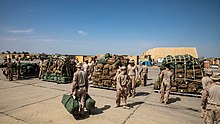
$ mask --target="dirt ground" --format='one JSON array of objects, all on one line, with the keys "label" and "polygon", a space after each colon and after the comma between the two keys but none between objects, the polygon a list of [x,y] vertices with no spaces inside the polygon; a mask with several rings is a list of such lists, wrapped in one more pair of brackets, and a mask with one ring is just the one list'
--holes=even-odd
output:
[{"label": "dirt ground", "polygon": [[148,85],[144,87],[137,87],[137,93],[135,98],[128,98],[128,105],[131,109],[114,108],[115,104],[115,91],[111,90],[100,89],[96,88],[90,87],[89,92],[92,98],[96,100],[96,108],[93,110],[91,115],[86,114],[83,118],[75,119],[72,115],[67,112],[61,103],[62,96],[66,93],[69,93],[71,88],[71,84],[58,84],[50,82],[45,82],[40,80],[36,78],[23,80],[17,80],[8,82],[1,72],[0,77],[0,123],[3,124],[69,124],[75,123],[88,124],[158,124],[178,124],[176,123],[185,124],[199,124],[203,123],[203,119],[200,116],[200,105],[201,99],[196,97],[191,97],[175,95],[171,95],[169,100],[170,104],[167,105],[159,103],[160,94],[153,91],[153,84],[158,76],[159,69],[152,66],[149,70],[149,76]]}]

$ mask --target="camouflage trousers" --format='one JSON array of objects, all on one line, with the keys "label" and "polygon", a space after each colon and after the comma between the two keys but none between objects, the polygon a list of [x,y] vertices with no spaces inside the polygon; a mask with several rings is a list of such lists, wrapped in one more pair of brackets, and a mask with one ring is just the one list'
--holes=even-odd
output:
[{"label": "camouflage trousers", "polygon": [[[206,103],[202,102],[201,105],[200,110],[201,108],[201,115],[200,115],[203,119],[205,117],[206,111]],[[201,99],[204,100],[206,96],[205,95],[205,91],[203,90],[201,95]],[[206,102],[207,102],[207,101],[206,100]]]},{"label": "camouflage trousers", "polygon": [[12,68],[7,68],[7,74],[9,81],[12,81],[13,79],[13,72]]},{"label": "camouflage trousers", "polygon": [[80,98],[80,104],[79,111],[82,115],[83,114],[85,105],[86,93],[86,87],[79,87],[79,90],[78,88],[76,92],[76,96],[79,100]]},{"label": "camouflage trousers", "polygon": [[127,87],[123,87],[121,90],[117,89],[116,92],[116,105],[119,106],[120,106],[121,100],[122,99],[123,104],[121,105],[126,106],[127,104],[127,100],[128,92],[128,88]]},{"label": "camouflage trousers", "polygon": [[3,75],[7,78],[8,78],[7,71],[7,69],[5,68],[2,69]]},{"label": "camouflage trousers", "polygon": [[129,75],[131,81],[131,85],[128,90],[130,95],[128,96],[131,96],[131,94],[134,98],[135,94],[135,90],[136,84],[135,75]]},{"label": "camouflage trousers", "polygon": [[141,84],[142,86],[146,86],[147,82],[147,73],[141,73]]},{"label": "camouflage trousers", "polygon": [[209,105],[208,103],[205,116],[204,120],[205,118],[205,124],[214,124],[214,121],[216,121],[216,124],[220,124],[220,106],[213,105]]},{"label": "camouflage trousers", "polygon": [[163,102],[166,103],[168,102],[170,92],[171,88],[171,86],[170,82],[162,82],[160,90],[161,94],[160,101],[162,104]]}]

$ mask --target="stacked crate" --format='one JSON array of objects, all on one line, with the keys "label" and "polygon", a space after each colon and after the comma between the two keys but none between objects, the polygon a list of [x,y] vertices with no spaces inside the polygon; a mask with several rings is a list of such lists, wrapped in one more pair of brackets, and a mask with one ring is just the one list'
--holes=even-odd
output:
[{"label": "stacked crate", "polygon": [[106,54],[104,58],[102,58],[97,61],[97,65],[94,67],[95,69],[92,75],[92,78],[93,86],[104,87],[115,88],[116,84],[116,81],[115,76],[117,72],[117,68],[118,69],[120,64],[126,66],[127,66],[128,62],[128,59],[124,58],[126,57],[116,55],[112,55]]},{"label": "stacked crate", "polygon": [[70,83],[72,80],[75,67],[75,66],[74,62],[67,57],[63,56],[58,56],[60,57],[51,57],[44,60],[42,64],[42,69],[41,80],[50,82],[63,83]]},{"label": "stacked crate", "polygon": [[[171,91],[174,92],[185,93],[200,94],[202,89],[202,85],[201,80],[203,76],[203,69],[200,64],[198,60],[190,55],[179,55],[172,57],[173,56],[168,56],[165,58],[164,59],[163,63],[160,69],[161,69],[161,71],[165,69],[165,65],[168,64],[170,65],[171,69],[171,70],[174,74],[174,80],[171,84]],[[158,79],[155,84],[154,89],[158,89],[160,88],[160,84],[162,80],[158,78]]]}]

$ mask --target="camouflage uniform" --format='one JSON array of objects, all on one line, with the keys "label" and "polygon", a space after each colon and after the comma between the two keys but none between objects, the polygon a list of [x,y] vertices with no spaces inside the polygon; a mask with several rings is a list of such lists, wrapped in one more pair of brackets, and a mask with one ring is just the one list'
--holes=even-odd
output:
[{"label": "camouflage uniform", "polygon": [[141,84],[142,86],[146,86],[147,82],[148,74],[148,67],[145,65],[140,66],[142,67],[141,76]]},{"label": "camouflage uniform", "polygon": [[6,78],[8,78],[7,71],[7,67],[6,69],[7,65],[7,58],[4,58],[4,62],[1,64],[5,67],[2,68],[3,73]]},{"label": "camouflage uniform", "polygon": [[9,62],[8,61],[6,65],[7,69],[7,74],[9,81],[13,81],[13,62],[12,64],[10,57],[9,60],[8,58]]},{"label": "camouflage uniform", "polygon": [[88,61],[87,59],[84,63],[82,68],[84,72],[86,72],[89,77],[90,72],[89,63],[88,65]]},{"label": "camouflage uniform", "polygon": [[122,98],[123,104],[123,108],[127,108],[127,99],[130,81],[129,77],[126,73],[126,68],[125,66],[121,68],[122,70],[122,71],[117,77],[116,93],[116,107],[119,107],[120,105],[121,98]]},{"label": "camouflage uniform", "polygon": [[215,83],[208,85],[204,91],[204,96],[202,97],[202,101],[204,109],[206,108],[206,114],[204,118],[205,119],[205,123],[208,124],[214,124],[214,121],[216,121],[216,124],[220,124],[220,77],[218,76],[211,78],[213,79]]},{"label": "camouflage uniform", "polygon": [[138,73],[137,66],[134,65],[134,61],[130,60],[129,63],[131,64],[128,65],[127,72],[131,81],[131,89],[129,89],[129,91],[132,95],[134,98],[135,94],[136,80],[138,76]]},{"label": "camouflage uniform", "polygon": [[74,74],[72,85],[72,94],[79,98],[80,100],[80,110],[79,110],[81,114],[83,114],[85,105],[86,92],[88,92],[88,77],[86,73],[87,72],[82,71],[81,69],[81,65],[79,64],[75,67],[77,67],[77,71]]},{"label": "camouflage uniform", "polygon": [[118,75],[121,73],[121,67],[119,67],[116,72],[116,74],[113,79],[116,80],[117,80]]},{"label": "camouflage uniform", "polygon": [[160,75],[160,78],[162,78],[162,82],[160,90],[161,94],[160,102],[163,103],[163,101],[166,105],[168,102],[169,96],[171,88],[171,80],[173,80],[173,72],[170,72],[172,71],[165,69],[167,70],[163,70]]},{"label": "camouflage uniform", "polygon": [[39,77],[38,75],[39,79],[40,79],[43,72],[43,61],[42,59],[39,63],[40,70],[39,71]]},{"label": "camouflage uniform", "polygon": [[21,69],[20,71],[21,65],[20,60],[18,58],[16,61],[16,67],[17,79],[19,79],[21,74]]},{"label": "camouflage uniform", "polygon": [[[208,85],[212,84],[213,82],[213,80],[209,77],[212,75],[212,71],[205,71],[205,74],[206,76],[202,78],[202,87],[203,85],[202,97],[201,95],[202,99],[205,97],[205,91],[204,91]],[[206,106],[202,104],[204,104],[202,101],[201,106],[201,117],[204,117],[205,115],[206,108],[205,110],[203,106]]]}]

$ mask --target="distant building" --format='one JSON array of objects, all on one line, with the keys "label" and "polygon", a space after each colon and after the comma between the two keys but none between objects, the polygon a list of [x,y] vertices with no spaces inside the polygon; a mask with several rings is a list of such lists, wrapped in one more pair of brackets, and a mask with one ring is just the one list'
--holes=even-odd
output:
[{"label": "distant building", "polygon": [[150,49],[145,52],[143,52],[142,56],[145,56],[150,55],[153,60],[157,61],[159,59],[166,57],[168,55],[174,56],[178,55],[182,55],[189,54],[196,58],[198,58],[198,54],[196,48],[194,47],[169,47],[171,48],[164,47],[164,48],[162,47],[160,48],[156,48]]}]

